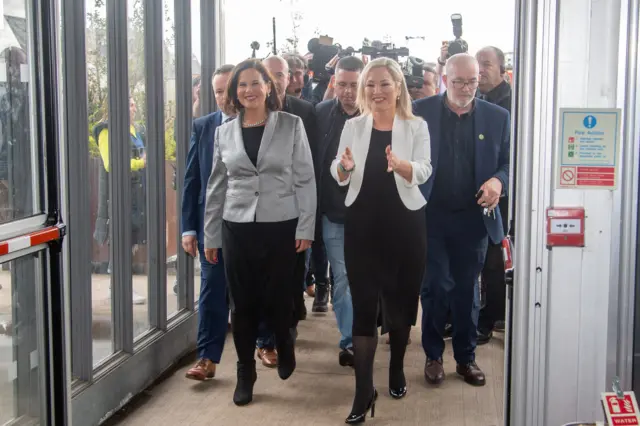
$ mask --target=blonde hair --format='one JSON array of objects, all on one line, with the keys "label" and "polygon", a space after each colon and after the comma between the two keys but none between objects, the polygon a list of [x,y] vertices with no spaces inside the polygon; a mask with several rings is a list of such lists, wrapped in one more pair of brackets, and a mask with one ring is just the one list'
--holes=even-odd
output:
[{"label": "blonde hair", "polygon": [[370,106],[367,101],[365,92],[366,82],[371,69],[385,67],[394,81],[398,86],[400,96],[396,104],[396,114],[401,118],[407,120],[415,118],[412,109],[412,102],[401,67],[397,62],[389,58],[381,57],[369,62],[365,67],[360,77],[358,87],[356,104],[363,115],[370,114],[371,110]]}]

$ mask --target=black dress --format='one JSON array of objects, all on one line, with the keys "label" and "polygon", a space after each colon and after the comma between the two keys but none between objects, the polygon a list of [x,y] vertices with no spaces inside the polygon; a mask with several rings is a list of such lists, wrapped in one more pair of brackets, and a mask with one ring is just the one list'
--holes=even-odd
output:
[{"label": "black dress", "polygon": [[353,305],[353,336],[377,336],[379,305],[382,309],[382,332],[413,326],[416,322],[420,289],[426,265],[426,219],[424,207],[414,211],[407,209],[399,196],[393,172],[387,172],[386,146],[391,145],[391,131],[381,131],[373,129],[365,165],[362,185],[355,201],[347,210],[345,224],[345,259]]}]

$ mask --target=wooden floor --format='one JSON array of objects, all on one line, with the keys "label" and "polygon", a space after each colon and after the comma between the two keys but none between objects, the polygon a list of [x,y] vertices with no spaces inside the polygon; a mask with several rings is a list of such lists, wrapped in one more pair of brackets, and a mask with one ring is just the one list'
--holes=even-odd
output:
[{"label": "wooden floor", "polygon": [[[280,381],[276,370],[267,369],[258,363],[258,380],[255,385],[253,403],[245,407],[236,407],[231,400],[235,384],[235,367],[236,357],[230,335],[215,380],[201,383],[185,379],[184,374],[195,358],[186,360],[168,378],[151,388],[107,422],[109,425],[144,426],[177,425],[251,425],[270,426],[295,424],[304,425],[339,425],[350,412],[354,389],[354,375],[352,369],[339,366],[337,344],[339,336],[335,324],[335,317],[331,311],[327,314],[309,314],[308,320],[300,322],[297,349],[297,369],[288,381]],[[487,386],[480,388],[471,387],[456,376],[450,341],[448,341],[445,356],[445,369],[447,376],[444,384],[437,388],[427,385],[423,377],[425,356],[420,343],[420,328],[412,329],[412,343],[409,347],[405,361],[405,373],[409,389],[407,397],[401,400],[394,400],[387,394],[389,349],[385,342],[387,336],[380,338],[376,357],[374,382],[380,394],[374,419],[367,419],[367,425],[466,426],[502,426],[503,380],[503,335],[499,334],[487,345],[477,348],[477,362],[487,375]]]}]

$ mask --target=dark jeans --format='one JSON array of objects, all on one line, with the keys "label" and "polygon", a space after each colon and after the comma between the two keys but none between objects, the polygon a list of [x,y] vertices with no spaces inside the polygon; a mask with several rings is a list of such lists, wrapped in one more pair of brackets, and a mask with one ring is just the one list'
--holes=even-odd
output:
[{"label": "dark jeans", "polygon": [[199,358],[205,358],[219,364],[224,346],[228,324],[227,285],[224,270],[224,260],[221,252],[218,264],[210,264],[205,257],[203,244],[199,244],[198,249],[200,254],[201,272],[201,280],[199,302],[198,334],[197,343]]}]

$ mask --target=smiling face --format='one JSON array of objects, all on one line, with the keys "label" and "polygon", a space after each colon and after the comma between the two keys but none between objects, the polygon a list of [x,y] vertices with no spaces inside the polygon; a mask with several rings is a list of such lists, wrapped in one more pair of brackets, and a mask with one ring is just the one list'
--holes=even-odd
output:
[{"label": "smiling face", "polygon": [[241,105],[246,109],[252,109],[262,107],[265,105],[267,96],[269,92],[269,86],[265,81],[260,72],[256,69],[250,68],[241,72],[238,78],[237,97]]},{"label": "smiling face", "polygon": [[365,87],[364,91],[366,103],[372,112],[381,112],[395,109],[400,92],[399,87],[399,83],[395,81],[387,68],[382,66],[371,69],[365,79]]}]

